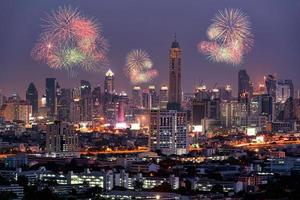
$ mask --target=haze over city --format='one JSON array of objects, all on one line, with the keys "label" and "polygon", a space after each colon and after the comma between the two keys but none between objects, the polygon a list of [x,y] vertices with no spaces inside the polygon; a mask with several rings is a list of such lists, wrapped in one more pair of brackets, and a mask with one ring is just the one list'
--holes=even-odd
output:
[{"label": "haze over city", "polygon": [[[236,92],[237,73],[239,69],[246,68],[254,83],[263,82],[263,74],[272,74],[276,73],[279,77],[293,79],[296,89],[300,86],[298,79],[300,60],[298,52],[300,51],[299,40],[300,29],[298,25],[300,4],[297,0],[287,2],[278,0],[254,1],[240,1],[236,0],[216,1],[184,1],[176,0],[154,1],[98,1],[94,0],[87,3],[83,1],[54,0],[50,1],[15,1],[5,0],[1,2],[0,15],[0,22],[1,26],[0,33],[0,85],[6,95],[15,91],[24,96],[24,92],[29,82],[33,81],[42,95],[44,91],[44,78],[49,77],[54,77],[67,87],[72,87],[78,84],[81,79],[87,79],[94,84],[103,84],[104,71],[95,73],[91,72],[82,72],[76,77],[71,78],[63,71],[50,69],[47,64],[35,61],[31,56],[31,52],[42,30],[41,25],[46,14],[64,6],[71,6],[79,9],[81,13],[94,19],[101,24],[104,35],[110,44],[108,55],[110,66],[116,76],[116,89],[130,91],[133,85],[124,74],[125,56],[132,49],[140,48],[146,50],[150,55],[153,62],[153,67],[159,71],[159,76],[150,82],[159,85],[167,83],[166,78],[168,74],[168,50],[173,39],[175,32],[182,49],[182,83],[183,91],[191,92],[196,85],[202,82],[211,87],[217,83],[217,85],[231,84]],[[209,62],[204,55],[198,52],[197,45],[201,40],[206,40],[206,31],[217,11],[224,8],[239,8],[248,15],[251,23],[251,30],[254,36],[254,44],[251,52],[245,56],[243,62],[233,67],[227,64]]]}]

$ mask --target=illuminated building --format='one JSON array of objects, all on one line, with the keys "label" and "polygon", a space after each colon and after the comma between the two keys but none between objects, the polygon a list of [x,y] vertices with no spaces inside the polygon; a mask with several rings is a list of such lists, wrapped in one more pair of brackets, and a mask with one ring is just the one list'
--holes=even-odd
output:
[{"label": "illuminated building", "polygon": [[34,84],[32,83],[30,83],[28,88],[26,92],[26,99],[29,104],[32,105],[32,112],[33,116],[36,116],[38,113],[38,92]]},{"label": "illuminated building", "polygon": [[209,118],[210,116],[210,101],[206,100],[207,101],[203,101],[196,99],[195,98],[192,102],[192,119],[191,121],[192,125],[199,125],[201,124],[201,120],[205,118]]},{"label": "illuminated building", "polygon": [[105,116],[108,119],[106,120],[112,121],[116,120],[117,104],[117,95],[115,95],[114,80],[114,73],[113,73],[110,68],[106,73],[105,76],[104,84],[103,109]]},{"label": "illuminated building", "polygon": [[163,86],[160,88],[159,99],[159,105],[160,109],[165,109],[167,108],[168,98],[168,88],[167,86]]},{"label": "illuminated building", "polygon": [[80,100],[78,99],[73,99],[73,101],[71,101],[70,106],[70,121],[73,122],[79,122],[81,120],[80,117],[81,109]]},{"label": "illuminated building", "polygon": [[110,68],[106,73],[105,75],[104,86],[104,92],[106,93],[113,94],[115,92],[114,83],[114,74],[111,70]]},{"label": "illuminated building", "polygon": [[259,96],[259,111],[261,115],[266,116],[267,116],[269,121],[272,121],[273,117],[273,101],[272,96],[271,96],[267,94],[264,94]]},{"label": "illuminated building", "polygon": [[150,110],[150,146],[152,150],[161,150],[165,154],[169,155],[170,154],[175,154],[179,155],[187,153],[187,148],[188,144],[187,139],[187,125],[186,112],[184,112],[173,110]]},{"label": "illuminated building", "polygon": [[171,48],[169,52],[169,89],[168,104],[170,108],[180,109],[180,106],[182,98],[181,83],[181,50],[179,44],[176,39],[176,36],[175,39],[172,43]]},{"label": "illuminated building", "polygon": [[230,85],[226,85],[226,86],[219,89],[220,91],[220,100],[223,101],[230,101],[232,98],[232,89]]},{"label": "illuminated building", "polygon": [[271,96],[274,102],[276,102],[276,83],[277,85],[276,81],[277,83],[275,76],[271,75],[268,75],[264,77],[265,81],[266,93],[270,96]]},{"label": "illuminated building", "polygon": [[58,99],[57,114],[58,120],[63,121],[70,121],[70,108],[72,100],[71,95],[71,89],[68,89],[62,88],[60,92],[62,92],[61,93]]},{"label": "illuminated building", "polygon": [[151,102],[150,97],[149,91],[148,89],[144,89],[142,95],[142,106],[143,108],[148,110],[149,108],[150,110],[150,100]]},{"label": "illuminated building", "polygon": [[123,92],[119,94],[118,101],[118,110],[117,121],[120,122],[124,122],[125,120],[125,113],[126,113],[128,109],[129,99],[126,93],[124,92]]},{"label": "illuminated building", "polygon": [[25,123],[26,124],[28,124],[31,116],[32,116],[32,106],[25,101],[20,100],[16,101],[11,99],[9,101],[2,105],[1,110],[0,109],[1,116],[3,116],[6,121],[11,121],[9,122],[16,121],[21,121]]},{"label": "illuminated building", "polygon": [[47,127],[46,140],[46,152],[51,155],[66,157],[70,156],[74,156],[79,149],[78,139],[78,135],[75,131],[74,127],[68,123],[59,121],[55,121],[54,123],[50,124],[49,123]]},{"label": "illuminated building", "polygon": [[196,89],[195,94],[195,98],[199,100],[208,100],[210,99],[210,95],[208,90],[207,89],[205,85],[200,85],[202,86],[198,86]]},{"label": "illuminated building", "polygon": [[91,121],[92,119],[92,100],[91,85],[88,81],[82,80],[81,81],[81,100],[80,98],[81,104],[81,121]]},{"label": "illuminated building", "polygon": [[150,109],[157,109],[159,106],[159,98],[156,92],[156,89],[154,85],[151,85],[147,88],[149,89],[150,101]]},{"label": "illuminated building", "polygon": [[253,93],[253,89],[252,84],[250,80],[249,76],[246,70],[239,70],[238,77],[238,101],[240,102],[244,101],[245,98],[251,98]]},{"label": "illuminated building", "polygon": [[142,104],[142,99],[141,88],[138,86],[134,86],[132,92],[132,98],[131,103],[133,108],[141,108]]},{"label": "illuminated building", "polygon": [[56,84],[56,79],[54,78],[47,78],[46,81],[46,106],[48,110],[48,115],[50,119],[55,119],[57,112],[57,101]]},{"label": "illuminated building", "polygon": [[291,97],[293,98],[294,94],[294,89],[293,85],[292,80],[278,80],[276,86],[276,103],[285,103],[287,99]]},{"label": "illuminated building", "polygon": [[101,107],[101,87],[99,86],[97,87],[95,87],[92,93],[92,97],[93,109],[93,118],[99,118],[102,112]]}]

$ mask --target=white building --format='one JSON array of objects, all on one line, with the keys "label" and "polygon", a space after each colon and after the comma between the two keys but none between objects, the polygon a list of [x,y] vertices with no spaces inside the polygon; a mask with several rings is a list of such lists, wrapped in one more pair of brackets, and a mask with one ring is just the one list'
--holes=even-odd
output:
[{"label": "white building", "polygon": [[150,145],[152,150],[161,150],[163,154],[175,154],[177,155],[186,154],[188,145],[187,138],[187,117],[185,112],[173,110],[151,110],[150,117]]}]

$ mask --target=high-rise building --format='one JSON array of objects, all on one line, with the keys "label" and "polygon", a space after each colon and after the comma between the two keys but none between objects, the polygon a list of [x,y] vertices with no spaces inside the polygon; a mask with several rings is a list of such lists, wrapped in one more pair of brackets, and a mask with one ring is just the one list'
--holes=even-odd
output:
[{"label": "high-rise building", "polygon": [[205,118],[210,118],[210,101],[208,100],[203,100],[195,99],[192,101],[192,105],[191,120],[192,125],[201,125],[202,120]]},{"label": "high-rise building", "polygon": [[114,74],[111,70],[110,68],[106,73],[105,75],[104,86],[104,92],[107,93],[111,94],[115,93],[114,82]]},{"label": "high-rise building", "polygon": [[187,153],[188,144],[187,139],[187,125],[186,112],[183,112],[175,110],[150,110],[150,146],[152,150],[160,150],[164,154],[168,155],[171,154],[175,154],[179,155]]},{"label": "high-rise building", "polygon": [[95,87],[92,93],[93,111],[93,118],[99,118],[102,112],[101,105],[102,104],[101,99],[101,88],[102,87],[99,86]]},{"label": "high-rise building", "polygon": [[116,111],[117,99],[117,95],[115,94],[114,81],[114,73],[113,73],[110,68],[106,73],[105,76],[104,85],[103,104],[103,111],[105,115],[106,118],[110,121],[112,121],[116,119]]},{"label": "high-rise building", "polygon": [[263,94],[259,96],[259,111],[260,115],[267,116],[268,120],[268,121],[272,121],[273,117],[273,101],[272,96],[271,96],[268,94]]},{"label": "high-rise building", "polygon": [[115,119],[119,122],[124,122],[125,120],[125,116],[128,109],[129,99],[127,94],[124,91],[120,93],[118,97],[118,101],[117,108],[118,108],[117,119]]},{"label": "high-rise building", "polygon": [[232,89],[230,85],[226,85],[226,86],[219,89],[220,91],[220,99],[221,101],[225,101],[229,102],[232,98]]},{"label": "high-rise building", "polygon": [[58,99],[57,114],[58,112],[57,116],[58,120],[62,121],[66,121],[69,122],[70,120],[70,107],[72,100],[71,89],[60,88],[60,94]]},{"label": "high-rise building", "polygon": [[6,103],[1,106],[0,113],[3,118],[7,121],[13,122],[11,121],[21,121],[25,123],[26,124],[28,124],[32,115],[32,107],[27,101],[21,100],[17,98],[13,97],[10,97]]},{"label": "high-rise building", "polygon": [[48,125],[47,129],[46,138],[46,152],[53,155],[65,157],[73,156],[77,153],[79,149],[78,142],[78,135],[75,131],[73,126],[65,122],[57,121],[53,123]]},{"label": "high-rise building", "polygon": [[242,69],[243,70],[239,70],[238,77],[238,101],[241,102],[246,98],[250,99],[252,97],[253,91],[253,87],[251,82],[250,79],[249,74],[248,76],[247,71]]},{"label": "high-rise building", "polygon": [[165,109],[167,108],[168,98],[168,88],[167,86],[163,86],[160,88],[159,97],[159,108],[161,109]]},{"label": "high-rise building", "polygon": [[81,120],[84,121],[91,121],[92,119],[92,96],[91,85],[88,81],[82,80],[81,81]]},{"label": "high-rise building", "polygon": [[32,83],[30,83],[28,88],[26,92],[26,99],[28,103],[32,106],[32,112],[33,116],[36,116],[38,113],[38,92],[34,84]]},{"label": "high-rise building", "polygon": [[169,92],[168,96],[169,100],[169,107],[179,109],[181,102],[182,98],[181,83],[181,50],[179,44],[176,39],[172,42],[171,48],[169,52]]},{"label": "high-rise building", "polygon": [[151,85],[147,88],[149,89],[150,101],[150,109],[158,109],[159,105],[159,98],[157,94],[156,89],[154,85]]},{"label": "high-rise building", "polygon": [[276,103],[285,103],[289,97],[293,98],[294,94],[294,89],[293,85],[292,80],[278,80],[276,86]]},{"label": "high-rise building", "polygon": [[142,93],[142,107],[145,109],[150,109],[150,100],[151,102],[150,97],[149,91],[148,89],[144,89]]},{"label": "high-rise building", "polygon": [[133,108],[141,108],[142,106],[142,99],[141,88],[138,86],[134,86],[132,92],[132,97],[131,104]]},{"label": "high-rise building", "polygon": [[207,89],[205,85],[200,85],[202,86],[198,86],[196,89],[195,94],[195,98],[199,100],[208,100],[212,97],[210,97],[210,93]]},{"label": "high-rise building", "polygon": [[272,75],[268,75],[264,77],[265,81],[265,83],[266,93],[270,96],[271,96],[273,101],[276,102],[276,89],[277,81],[275,77],[275,76]]},{"label": "high-rise building", "polygon": [[54,78],[47,78],[46,81],[46,106],[48,110],[48,117],[51,119],[55,119],[57,112],[57,96],[56,83],[56,79]]}]

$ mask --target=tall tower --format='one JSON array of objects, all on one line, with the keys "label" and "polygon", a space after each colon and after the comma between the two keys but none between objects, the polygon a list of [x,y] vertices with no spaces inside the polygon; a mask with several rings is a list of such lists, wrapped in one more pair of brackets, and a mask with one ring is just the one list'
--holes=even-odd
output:
[{"label": "tall tower", "polygon": [[252,84],[250,80],[250,78],[246,70],[240,69],[238,75],[238,101],[241,102],[245,97],[250,98],[252,97],[253,91]]},{"label": "tall tower", "polygon": [[91,121],[92,119],[92,100],[91,85],[88,81],[82,80],[81,81],[81,120],[86,121]]},{"label": "tall tower", "polygon": [[169,107],[173,108],[175,107],[179,108],[180,106],[181,101],[182,97],[181,90],[181,50],[179,44],[176,39],[176,35],[175,38],[173,42],[172,43],[171,48],[169,52],[169,94],[168,99]]},{"label": "tall tower", "polygon": [[106,73],[105,75],[104,88],[104,92],[106,93],[113,94],[115,92],[114,83],[114,74],[111,70],[110,68]]},{"label": "tall tower", "polygon": [[26,99],[28,103],[32,106],[32,112],[34,116],[37,115],[38,111],[38,92],[34,84],[32,83],[31,82],[26,92]]},{"label": "tall tower", "polygon": [[54,78],[47,78],[46,81],[46,104],[48,111],[48,117],[54,119],[57,113],[57,101],[56,84],[56,79]]}]

